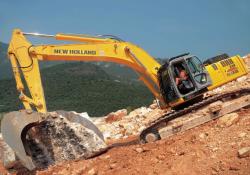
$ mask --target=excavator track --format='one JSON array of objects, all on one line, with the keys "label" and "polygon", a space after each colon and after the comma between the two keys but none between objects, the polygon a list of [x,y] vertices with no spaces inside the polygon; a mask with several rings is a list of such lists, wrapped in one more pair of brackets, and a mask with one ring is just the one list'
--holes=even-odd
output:
[{"label": "excavator track", "polygon": [[140,143],[147,143],[147,136],[152,135],[150,136],[154,136],[154,140],[158,140],[161,139],[158,130],[161,128],[167,125],[168,122],[181,116],[194,111],[201,108],[214,102],[228,98],[233,98],[245,95],[250,93],[250,88],[244,88],[238,90],[232,91],[218,95],[213,96],[205,98],[205,99],[186,108],[180,110],[172,111],[162,116],[156,120],[149,124],[149,126],[142,131],[139,136]]}]

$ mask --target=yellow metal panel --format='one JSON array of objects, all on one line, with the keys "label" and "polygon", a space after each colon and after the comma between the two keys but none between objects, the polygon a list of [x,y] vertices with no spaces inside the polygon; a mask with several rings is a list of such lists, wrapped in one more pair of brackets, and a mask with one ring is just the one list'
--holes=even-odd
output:
[{"label": "yellow metal panel", "polygon": [[207,71],[208,71],[212,81],[212,85],[207,88],[210,90],[211,90],[233,80],[237,79],[237,78],[247,74],[247,69],[245,64],[243,60],[240,56],[237,55],[227,59],[222,60],[213,64],[209,65],[205,67]]}]

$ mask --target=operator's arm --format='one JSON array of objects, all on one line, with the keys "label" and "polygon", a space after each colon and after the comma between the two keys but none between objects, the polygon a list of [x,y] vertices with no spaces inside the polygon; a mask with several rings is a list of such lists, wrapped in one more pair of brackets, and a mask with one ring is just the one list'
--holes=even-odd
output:
[{"label": "operator's arm", "polygon": [[176,85],[178,86],[180,82],[180,78],[178,76],[175,80]]}]

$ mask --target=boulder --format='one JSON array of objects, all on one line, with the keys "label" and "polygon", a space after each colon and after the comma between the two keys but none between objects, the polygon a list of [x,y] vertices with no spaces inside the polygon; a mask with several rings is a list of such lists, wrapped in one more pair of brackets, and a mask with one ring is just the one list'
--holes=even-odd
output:
[{"label": "boulder", "polygon": [[238,157],[241,158],[249,157],[250,155],[250,147],[244,147],[238,150]]},{"label": "boulder", "polygon": [[228,127],[231,126],[231,125],[236,123],[236,121],[237,123],[239,119],[239,115],[236,113],[231,113],[227,114],[223,116],[220,118],[219,117],[218,124],[220,127],[226,127],[224,126]]},{"label": "boulder", "polygon": [[[47,118],[38,125],[28,131],[27,135],[28,135],[26,142],[26,148],[30,148],[30,154],[33,162],[37,168],[45,168],[50,165],[69,160],[80,159],[85,159],[96,155],[105,151],[107,147],[102,134],[91,121],[88,120],[84,117],[72,112],[61,111],[57,111],[48,113]],[[37,115],[41,115],[38,112]]]}]

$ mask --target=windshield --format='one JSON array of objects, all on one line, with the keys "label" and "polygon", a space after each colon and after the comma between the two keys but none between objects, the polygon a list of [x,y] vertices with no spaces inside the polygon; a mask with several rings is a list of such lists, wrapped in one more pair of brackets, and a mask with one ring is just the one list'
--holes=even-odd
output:
[{"label": "windshield", "polygon": [[207,76],[205,72],[204,74],[204,67],[201,61],[195,56],[194,57],[188,58],[187,61],[188,66],[191,72],[192,73],[195,80],[197,82],[200,84],[205,84],[207,81]]},{"label": "windshield", "polygon": [[203,66],[201,61],[195,56],[187,59],[188,67],[189,67],[191,72],[194,74],[203,72]]}]

